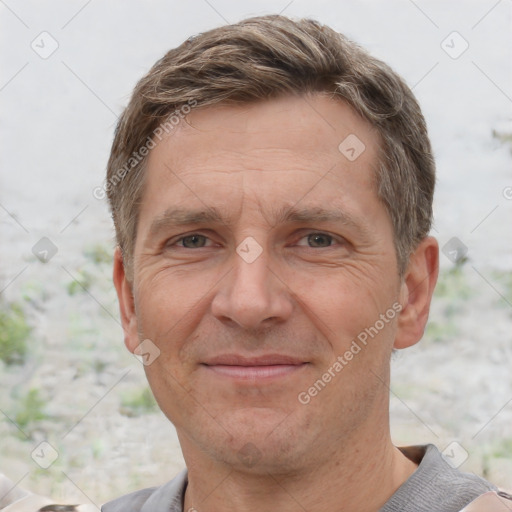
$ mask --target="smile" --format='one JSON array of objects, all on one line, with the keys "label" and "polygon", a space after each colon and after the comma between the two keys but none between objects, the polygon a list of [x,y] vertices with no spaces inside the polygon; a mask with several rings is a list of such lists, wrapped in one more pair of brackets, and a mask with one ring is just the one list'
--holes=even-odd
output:
[{"label": "smile", "polygon": [[248,358],[232,354],[215,357],[202,365],[207,369],[221,376],[239,380],[266,380],[279,378],[287,376],[305,367],[309,363],[289,356],[277,355],[270,355],[254,358]]}]

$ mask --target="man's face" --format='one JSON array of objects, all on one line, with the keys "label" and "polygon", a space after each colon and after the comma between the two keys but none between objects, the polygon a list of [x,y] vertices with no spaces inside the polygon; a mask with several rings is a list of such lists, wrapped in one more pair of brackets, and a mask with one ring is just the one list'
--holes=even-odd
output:
[{"label": "man's face", "polygon": [[[200,451],[231,465],[255,464],[267,470],[285,470],[325,456],[337,445],[374,428],[387,428],[388,366],[397,328],[396,318],[389,312],[401,299],[402,284],[398,275],[391,219],[376,194],[375,175],[379,139],[377,133],[344,103],[315,94],[306,98],[291,97],[243,106],[222,106],[197,109],[166,139],[159,143],[149,156],[134,255],[133,293],[135,313],[127,329],[127,345],[133,352],[141,341],[149,339],[161,352],[145,369],[152,389],[162,410],[176,426],[185,455]],[[352,343],[363,332],[367,333],[367,344],[358,341],[359,352]],[[345,363],[333,367],[339,355]]]}]

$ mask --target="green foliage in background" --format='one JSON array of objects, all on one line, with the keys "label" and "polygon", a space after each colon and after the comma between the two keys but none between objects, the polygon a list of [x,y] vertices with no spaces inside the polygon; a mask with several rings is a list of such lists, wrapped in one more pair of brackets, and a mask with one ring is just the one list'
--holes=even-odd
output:
[{"label": "green foliage in background", "polygon": [[494,447],[492,454],[495,457],[499,458],[512,459],[512,438],[505,438],[498,441]]},{"label": "green foliage in background", "polygon": [[157,411],[158,407],[149,387],[146,387],[141,390],[124,395],[121,400],[120,410],[121,414],[130,417],[136,417]]},{"label": "green foliage in background", "polygon": [[43,411],[46,405],[46,401],[40,396],[39,390],[35,388],[31,388],[27,393],[16,402],[16,412],[14,419],[18,426],[24,431],[29,427],[31,427],[39,421],[51,418]]},{"label": "green foliage in background", "polygon": [[69,282],[67,286],[68,295],[73,296],[90,290],[92,286],[97,284],[98,280],[98,269],[110,268],[113,260],[113,250],[108,247],[101,244],[96,244],[84,250],[83,253],[87,261],[82,268],[78,269],[76,278]]},{"label": "green foliage in background", "polygon": [[93,277],[90,273],[85,270],[78,270],[78,279],[72,281],[68,284],[67,289],[69,295],[72,296],[76,294],[81,292],[85,292],[89,290],[91,286],[93,281]]},{"label": "green foliage in background", "polygon": [[84,255],[90,260],[97,265],[102,263],[111,264],[113,260],[113,249],[100,244],[96,244],[96,245],[84,250]]},{"label": "green foliage in background", "polygon": [[448,270],[442,270],[439,275],[438,281],[433,295],[438,298],[442,298],[466,300],[470,298],[474,293],[469,284],[466,272],[463,264],[456,264]]},{"label": "green foliage in background", "polygon": [[447,320],[441,323],[433,321],[429,321],[426,327],[425,334],[425,339],[436,342],[446,341],[454,337],[458,334],[458,329],[453,321]]},{"label": "green foliage in background", "polygon": [[508,307],[512,302],[512,271],[493,271],[493,280],[496,284],[496,287],[502,296],[500,302],[504,305]]},{"label": "green foliage in background", "polygon": [[28,325],[25,314],[21,306],[16,303],[10,303],[3,306],[0,312],[0,359],[9,365],[16,364],[23,364],[27,353],[27,340],[32,328]]}]

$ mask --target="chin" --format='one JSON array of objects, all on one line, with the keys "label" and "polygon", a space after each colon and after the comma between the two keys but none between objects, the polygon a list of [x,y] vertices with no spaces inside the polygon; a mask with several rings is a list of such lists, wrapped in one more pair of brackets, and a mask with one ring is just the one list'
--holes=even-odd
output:
[{"label": "chin", "polygon": [[207,425],[203,423],[201,430],[194,433],[194,442],[203,446],[204,450],[208,452],[212,458],[242,472],[266,475],[270,473],[274,475],[292,473],[301,467],[302,453],[308,451],[308,446],[314,442],[315,434],[307,429],[307,425],[300,422],[297,414],[269,408],[245,408],[221,414],[222,422],[213,430],[206,432]]}]

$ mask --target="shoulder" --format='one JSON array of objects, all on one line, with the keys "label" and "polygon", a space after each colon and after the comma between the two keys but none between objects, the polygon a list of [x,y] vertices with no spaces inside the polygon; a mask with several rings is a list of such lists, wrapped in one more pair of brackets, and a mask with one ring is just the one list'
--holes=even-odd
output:
[{"label": "shoulder", "polygon": [[101,512],[115,512],[120,511],[131,512],[140,511],[149,498],[159,487],[153,487],[140,490],[131,493],[120,497],[104,504],[101,508]]},{"label": "shoulder", "polygon": [[497,492],[496,486],[473,474],[460,471],[456,466],[450,453],[443,455],[434,445],[400,448],[406,456],[418,464],[418,468],[409,478],[395,493],[381,510],[381,512],[394,512],[398,510],[405,512],[429,512],[433,510],[442,510],[446,512],[458,512],[476,498],[490,491]]},{"label": "shoulder", "polygon": [[459,469],[460,464],[452,450],[441,453],[436,446],[431,444],[426,446],[425,455],[420,465],[424,472],[423,476],[433,477],[433,484],[436,488],[444,490],[447,495],[464,497],[468,495],[474,497],[489,491],[497,491],[497,487],[486,480],[472,473],[468,473],[464,472]]},{"label": "shoulder", "polygon": [[152,487],[133,492],[106,503],[101,507],[101,512],[182,512],[182,502],[184,493],[187,483],[187,471],[183,470],[182,472],[169,482],[159,487]]}]

